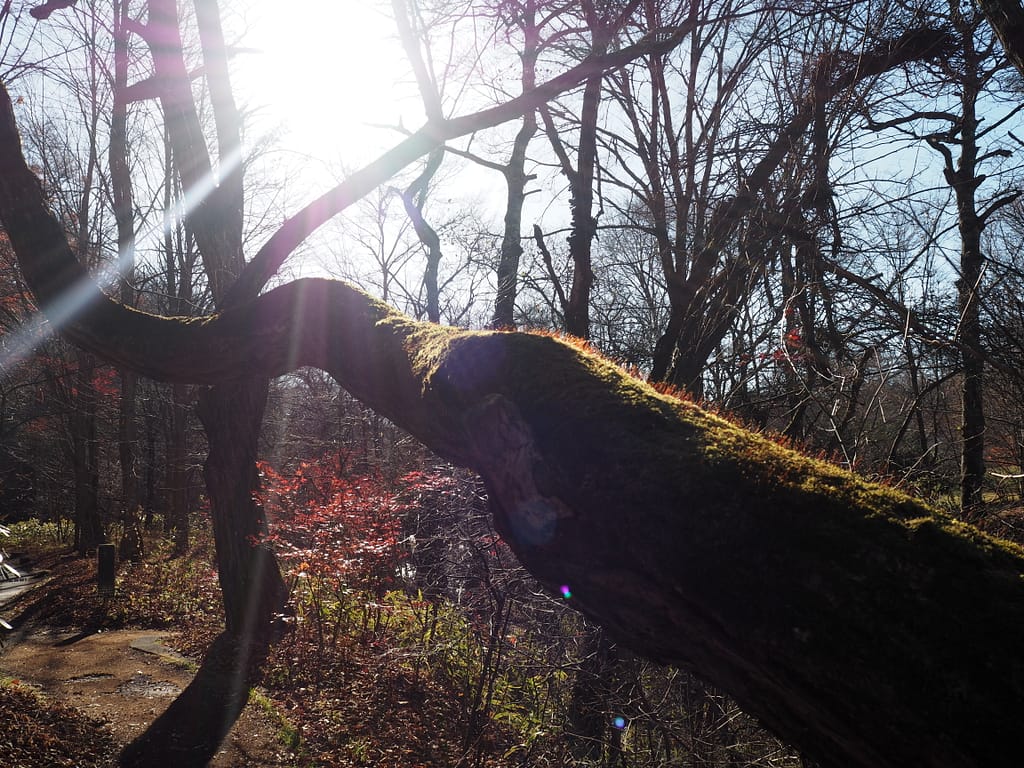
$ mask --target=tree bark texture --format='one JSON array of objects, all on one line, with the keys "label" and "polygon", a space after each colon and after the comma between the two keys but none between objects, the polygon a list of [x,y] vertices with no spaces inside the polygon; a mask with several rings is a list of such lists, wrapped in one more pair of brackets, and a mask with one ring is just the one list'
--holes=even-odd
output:
[{"label": "tree bark texture", "polygon": [[[113,85],[114,101],[112,110],[108,153],[111,193],[117,230],[118,260],[117,266],[120,277],[120,299],[125,305],[134,306],[136,302],[135,292],[134,193],[130,172],[127,133],[127,105],[124,98],[128,78],[127,5],[117,0],[114,4],[114,58]],[[143,546],[140,528],[139,489],[136,466],[136,448],[138,441],[136,422],[137,375],[132,371],[123,369],[120,373],[121,386],[118,437],[122,487],[122,516],[124,531],[119,546],[119,555],[124,561],[141,559]]]},{"label": "tree bark texture", "polygon": [[137,375],[133,371],[123,370],[120,375],[121,387],[119,408],[118,449],[121,474],[122,502],[121,518],[124,528],[117,552],[122,560],[140,560],[143,554],[143,542],[141,530],[140,497],[136,458],[136,448],[138,441],[136,418]]},{"label": "tree bark texture", "polygon": [[[569,157],[559,131],[547,107],[540,110],[552,148],[559,160],[570,190],[571,227],[568,239],[569,255],[573,268],[571,287],[563,308],[565,333],[578,338],[588,339],[590,332],[590,300],[594,279],[592,264],[592,244],[597,232],[597,222],[593,214],[594,188],[597,166],[597,135],[603,76],[599,73],[587,80],[583,93],[575,167]],[[592,30],[594,54],[602,55],[607,51],[609,40],[607,32],[595,24]]]},{"label": "tree bark texture", "polygon": [[979,0],[978,5],[999,39],[1010,62],[1024,75],[1024,8],[1018,0]]},{"label": "tree bark texture", "polygon": [[175,554],[184,554],[188,548],[190,528],[189,519],[189,491],[187,421],[187,386],[176,383],[172,388],[166,460],[167,467],[168,503],[164,526],[165,533],[174,531]]},{"label": "tree bark texture", "polygon": [[227,631],[242,639],[266,633],[268,624],[276,613],[280,612],[287,599],[287,591],[272,551],[262,540],[267,532],[264,510],[252,493],[259,485],[256,465],[259,435],[269,386],[267,379],[255,379],[212,387],[201,393],[197,410],[208,437],[209,453],[204,468],[204,475],[212,509],[217,511],[212,515],[218,558],[218,574],[223,593]]},{"label": "tree bark texture", "polygon": [[[526,171],[527,149],[538,128],[536,110],[529,109],[524,112],[519,129],[513,142],[511,154],[503,172],[507,193],[502,238],[496,272],[497,289],[491,326],[496,329],[510,330],[515,328],[515,305],[518,293],[518,281],[520,261],[522,254],[522,219],[525,200],[527,195],[526,185],[534,177]],[[540,33],[537,24],[537,8],[534,0],[522,4],[520,22],[523,34],[523,47],[520,54],[522,94],[531,93],[536,87],[536,67],[540,45]]]},{"label": "tree bark texture", "polygon": [[496,527],[532,575],[558,595],[567,586],[572,604],[603,627],[611,638],[654,660],[686,667],[729,693],[750,713],[826,768],[1016,766],[1019,762],[1019,725],[1024,714],[1024,551],[934,512],[909,496],[786,449],[685,401],[665,396],[605,361],[555,338],[517,333],[469,332],[414,322],[342,282],[306,279],[293,282],[211,317],[192,320],[152,316],[120,305],[101,293],[75,259],[20,153],[9,101],[0,88],[0,214],[26,278],[43,309],[72,341],[117,364],[168,381],[231,385],[237,400],[260,397],[240,382],[314,365],[332,374],[347,390],[448,459],[478,471],[487,486]]},{"label": "tree bark texture", "polygon": [[[518,281],[520,261],[523,252],[521,230],[527,183],[532,177],[525,169],[527,147],[537,128],[535,112],[530,111],[523,118],[522,124],[515,138],[512,152],[504,173],[507,192],[503,231],[496,274],[497,288],[492,328],[509,330],[515,328],[515,305],[518,294]],[[523,54],[524,80],[524,91],[527,90],[527,68],[532,73],[535,65],[536,53],[534,47]]]},{"label": "tree bark texture", "polygon": [[976,520],[982,516],[984,507],[983,492],[985,473],[984,361],[978,352],[982,347],[981,293],[984,262],[981,239],[985,223],[977,209],[976,193],[983,179],[978,173],[978,129],[977,102],[981,88],[980,55],[974,50],[972,30],[967,30],[962,35],[964,42],[964,66],[961,95],[962,115],[955,139],[960,149],[959,159],[954,168],[948,149],[944,154],[946,162],[945,177],[955,196],[961,245],[958,291],[959,332],[963,347],[961,482],[961,513],[967,520]]}]

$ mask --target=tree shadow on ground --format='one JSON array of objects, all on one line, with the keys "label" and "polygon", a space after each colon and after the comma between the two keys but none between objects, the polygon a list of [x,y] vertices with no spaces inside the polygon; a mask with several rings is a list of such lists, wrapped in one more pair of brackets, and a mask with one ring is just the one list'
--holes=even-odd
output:
[{"label": "tree shadow on ground", "polygon": [[262,660],[266,653],[266,646],[261,643],[240,641],[238,637],[225,632],[214,640],[192,682],[150,726],[146,731],[125,747],[120,756],[119,765],[123,768],[148,768],[154,765],[173,765],[178,768],[205,767],[217,752],[247,703],[249,690],[248,681],[253,662]]},{"label": "tree shadow on ground", "polygon": [[96,634],[100,631],[98,627],[94,626],[86,628],[74,635],[68,637],[54,644],[54,647],[66,647],[72,645]]}]

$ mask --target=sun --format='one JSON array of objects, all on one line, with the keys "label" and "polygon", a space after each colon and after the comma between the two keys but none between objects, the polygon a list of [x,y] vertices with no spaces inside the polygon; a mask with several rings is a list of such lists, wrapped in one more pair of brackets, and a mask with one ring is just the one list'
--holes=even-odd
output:
[{"label": "sun", "polygon": [[419,127],[424,113],[407,73],[408,67],[385,3],[350,0],[307,0],[299,5],[275,0],[259,0],[253,4],[242,41],[245,51],[239,58],[235,79],[243,103],[255,110],[255,117],[267,130],[282,127],[281,143],[289,150],[328,162],[340,161],[351,167],[361,166],[401,139],[394,126]]}]

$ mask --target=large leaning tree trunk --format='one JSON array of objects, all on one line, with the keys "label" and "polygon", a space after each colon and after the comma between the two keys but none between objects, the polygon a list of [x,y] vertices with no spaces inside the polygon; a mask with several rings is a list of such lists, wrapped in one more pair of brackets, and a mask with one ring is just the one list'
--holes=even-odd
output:
[{"label": "large leaning tree trunk", "polygon": [[62,327],[68,338],[112,362],[161,380],[213,384],[277,375],[307,364],[330,372],[347,390],[446,457],[483,475],[496,525],[526,567],[550,590],[571,592],[571,602],[617,640],[649,658],[686,667],[732,694],[745,709],[825,767],[1016,766],[1019,762],[1018,728],[1024,714],[1024,552],[945,517],[906,495],[789,450],[690,404],[660,394],[606,362],[552,338],[515,333],[467,332],[412,321],[341,282],[298,280],[213,317],[194,320],[156,317],[122,306],[100,292],[70,252],[58,221],[48,213],[38,182],[20,156],[9,99],[0,100],[0,217],[43,311],[55,314],[73,293],[84,307]]}]

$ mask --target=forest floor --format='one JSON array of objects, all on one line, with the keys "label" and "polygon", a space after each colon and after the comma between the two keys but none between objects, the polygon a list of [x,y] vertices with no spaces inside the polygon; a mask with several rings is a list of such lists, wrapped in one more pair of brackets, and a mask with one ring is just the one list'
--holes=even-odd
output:
[{"label": "forest floor", "polygon": [[[119,749],[141,734],[191,681],[196,665],[165,646],[169,634],[135,630],[118,630],[74,632],[44,627],[32,628],[0,657],[0,675],[16,682],[9,703],[25,715],[25,707],[67,706],[82,714],[68,720],[75,726],[54,730],[54,744],[47,746],[47,734],[29,734],[22,728],[19,737],[25,737],[24,766],[62,765],[68,757],[78,766],[83,756],[93,754],[98,765],[114,758]],[[278,728],[273,718],[257,704],[249,703],[210,765],[214,766],[271,766],[292,764],[277,737]],[[0,711],[0,721],[16,716]],[[10,740],[14,729],[8,729],[8,735],[0,738]]]},{"label": "forest floor", "polygon": [[[144,731],[193,679],[199,661],[182,655],[171,648],[182,640],[180,631],[100,626],[116,622],[97,621],[99,614],[109,615],[112,607],[97,598],[81,599],[92,577],[88,563],[54,552],[41,552],[30,568],[40,576],[26,580],[26,588],[0,591],[0,614],[15,623],[15,630],[0,638],[0,762],[6,768],[114,766],[121,749]],[[210,766],[294,766],[294,756],[281,739],[281,726],[267,700],[257,696],[250,699]]]},{"label": "forest floor", "polygon": [[[0,592],[0,615],[14,625],[14,631],[0,633],[0,761],[2,768],[108,768],[115,765],[123,748],[146,729],[192,681],[203,655],[223,627],[219,588],[208,534],[201,537],[186,556],[176,557],[157,544],[142,563],[119,565],[116,597],[104,600],[97,595],[95,558],[76,558],[65,545],[54,544],[30,551],[32,570],[48,574],[19,595]],[[276,644],[262,670],[262,684],[256,688],[210,766],[246,766],[419,768],[459,764],[467,752],[458,714],[462,693],[427,673],[396,662],[402,652],[384,631],[364,638],[338,639],[330,651],[298,631]],[[512,742],[504,729],[493,727],[473,745],[475,765],[503,768]]]}]

